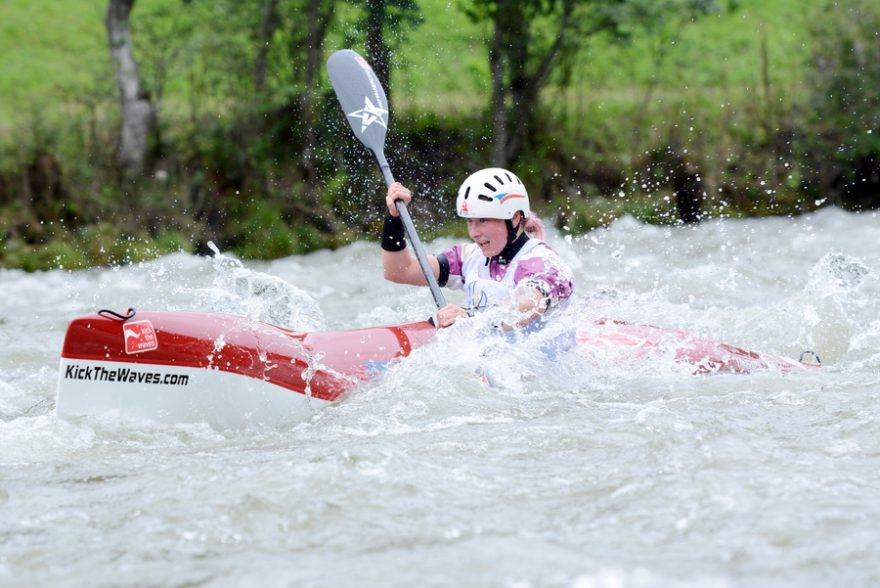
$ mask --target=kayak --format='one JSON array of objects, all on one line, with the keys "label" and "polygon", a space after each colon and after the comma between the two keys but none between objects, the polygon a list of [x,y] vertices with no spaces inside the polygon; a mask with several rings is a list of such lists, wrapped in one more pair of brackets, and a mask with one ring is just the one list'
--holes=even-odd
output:
[{"label": "kayak", "polygon": [[436,329],[427,321],[384,327],[306,333],[236,316],[189,312],[139,312],[129,320],[103,313],[75,318],[68,327],[61,356],[56,408],[59,416],[87,415],[116,410],[125,414],[168,422],[206,422],[232,426],[249,423],[279,423],[305,419],[319,408],[336,401],[359,384],[381,372],[391,361],[406,356],[433,336]]},{"label": "kayak", "polygon": [[[165,422],[207,422],[215,425],[235,427],[250,424],[278,424],[310,418],[318,408],[334,403],[416,349],[423,346],[438,332],[429,321],[338,331],[301,332],[237,316],[207,313],[156,311],[120,315],[106,310],[73,319],[68,327],[61,354],[56,407],[58,416],[96,415],[110,411]],[[578,328],[575,339],[581,356],[625,366],[634,362],[669,355],[675,363],[687,366],[694,374],[723,373],[745,373],[770,369],[786,371],[811,367],[801,362],[769,354],[760,354],[682,331],[612,320],[596,320]]]}]

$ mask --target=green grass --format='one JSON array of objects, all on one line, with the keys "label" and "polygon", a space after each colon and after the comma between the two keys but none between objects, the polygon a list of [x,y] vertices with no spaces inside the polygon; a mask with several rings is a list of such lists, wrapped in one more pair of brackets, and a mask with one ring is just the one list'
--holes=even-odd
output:
[{"label": "green grass", "polygon": [[94,89],[96,77],[112,75],[103,20],[107,0],[4,0],[0,5],[0,113],[0,128],[8,128],[34,110],[50,115],[59,115],[65,104]]},{"label": "green grass", "polygon": [[[761,37],[766,34],[770,78],[780,93],[801,84],[807,51],[803,36],[808,13],[798,0],[743,0],[739,9],[732,13],[709,16],[683,28],[680,39],[668,49],[660,71],[653,70],[658,41],[638,34],[627,47],[597,37],[584,44],[573,79],[577,94],[601,95],[605,92],[630,89],[638,94],[656,74],[660,88],[683,93],[703,88],[760,88],[762,84]],[[3,0],[0,9],[0,128],[8,128],[34,109],[51,117],[90,94],[115,90],[103,21],[107,0]],[[489,84],[485,45],[486,27],[472,23],[453,0],[421,0],[424,23],[405,32],[405,39],[395,56],[399,69],[394,72],[394,96],[401,107],[415,107],[447,113],[484,107],[488,100]],[[328,53],[351,32],[353,11],[350,7],[339,12],[343,25],[329,37]],[[184,90],[183,83],[170,86],[165,100],[185,102],[185,97],[173,95]],[[137,4],[132,17],[161,9],[153,4]]]}]

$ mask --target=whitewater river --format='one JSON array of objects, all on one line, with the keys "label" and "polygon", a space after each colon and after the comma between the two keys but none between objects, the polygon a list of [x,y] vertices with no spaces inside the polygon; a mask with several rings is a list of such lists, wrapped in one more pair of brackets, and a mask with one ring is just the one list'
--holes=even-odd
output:
[{"label": "whitewater river", "polygon": [[[0,586],[553,586],[587,588],[698,586],[880,586],[880,216],[829,210],[796,219],[718,221],[682,228],[649,227],[628,218],[578,239],[553,235],[552,244],[575,267],[578,289],[570,316],[605,316],[678,328],[764,352],[796,357],[806,348],[818,354],[825,366],[801,372],[695,376],[664,360],[637,365],[540,364],[528,346],[496,349],[489,367],[461,324],[337,405],[290,426],[221,430],[206,424],[160,424],[117,413],[63,420],[54,415],[57,362],[68,319],[103,308],[228,311],[303,329],[341,328],[403,322],[427,317],[433,308],[428,290],[382,283],[377,243],[355,243],[343,249],[264,263],[175,255],[140,265],[78,272],[0,273]],[[497,385],[489,389],[474,374],[481,366],[494,372]],[[448,241],[427,244],[433,252]]]}]

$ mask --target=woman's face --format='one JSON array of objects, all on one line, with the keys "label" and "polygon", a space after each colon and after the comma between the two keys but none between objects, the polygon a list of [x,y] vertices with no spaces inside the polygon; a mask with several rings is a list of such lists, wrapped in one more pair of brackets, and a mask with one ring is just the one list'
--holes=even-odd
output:
[{"label": "woman's face", "polygon": [[[484,218],[467,218],[466,221],[470,238],[476,243],[485,257],[493,257],[501,253],[507,243],[507,227],[505,221],[500,219]],[[514,226],[519,226],[519,217],[518,212],[514,217],[513,222]]]}]

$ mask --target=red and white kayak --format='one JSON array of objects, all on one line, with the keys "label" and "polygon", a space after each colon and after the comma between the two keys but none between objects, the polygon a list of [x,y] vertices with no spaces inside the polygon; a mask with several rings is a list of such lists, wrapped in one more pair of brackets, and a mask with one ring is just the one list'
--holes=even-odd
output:
[{"label": "red and white kayak", "polygon": [[[316,409],[338,400],[360,383],[380,373],[387,365],[426,343],[437,331],[428,321],[389,326],[325,332],[298,332],[236,316],[186,312],[139,312],[132,317],[103,312],[74,319],[69,325],[62,350],[56,407],[59,416],[92,415],[110,411],[167,422],[206,422],[221,426],[240,426],[250,423],[273,424],[295,421],[311,416]],[[578,329],[577,340],[580,347],[624,365],[673,351],[675,362],[693,367],[693,373],[727,372],[742,373],[765,369],[791,370],[806,367],[799,362],[768,354],[759,354],[712,340],[690,336],[686,332],[624,322],[600,320]]]},{"label": "red and white kayak", "polygon": [[788,371],[798,369],[818,367],[817,365],[805,363],[774,354],[758,353],[711,339],[692,335],[683,330],[659,328],[655,326],[603,319],[577,329],[577,343],[593,355],[601,357],[610,357],[615,365],[631,365],[649,360],[660,360],[667,358],[680,365],[685,365],[695,374],[728,373],[750,373],[763,370]]}]

